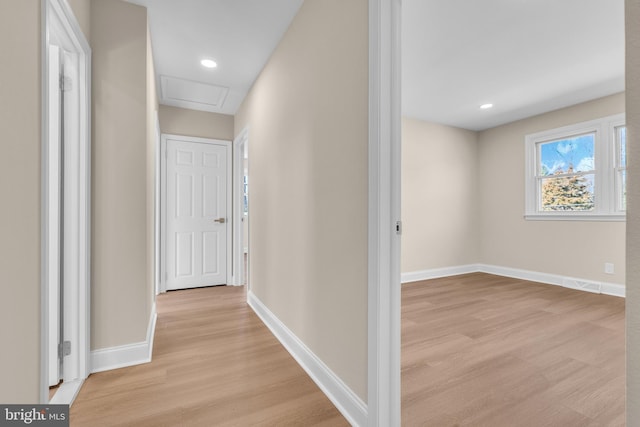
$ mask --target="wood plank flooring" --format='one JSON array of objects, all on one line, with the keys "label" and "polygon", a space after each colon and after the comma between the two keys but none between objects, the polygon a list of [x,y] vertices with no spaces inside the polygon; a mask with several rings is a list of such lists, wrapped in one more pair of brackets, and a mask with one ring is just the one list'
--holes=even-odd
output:
[{"label": "wood plank flooring", "polygon": [[158,316],[152,363],[95,374],[88,378],[71,409],[71,426],[168,426],[349,426],[344,418],[246,304],[245,287],[214,287],[172,292],[161,295],[157,298]]},{"label": "wood plank flooring", "polygon": [[[624,426],[624,390],[625,384],[624,299],[570,290],[558,287],[477,273],[402,285],[402,414],[404,426],[571,427]],[[172,292],[158,296],[158,319],[152,363],[91,375],[71,409],[71,426],[347,426],[347,422],[247,306],[244,287],[219,287]]]},{"label": "wood plank flooring", "polygon": [[479,273],[471,274],[402,285],[402,425],[443,427],[450,426],[525,427],[553,426],[568,427],[625,426],[625,368],[624,299]]}]

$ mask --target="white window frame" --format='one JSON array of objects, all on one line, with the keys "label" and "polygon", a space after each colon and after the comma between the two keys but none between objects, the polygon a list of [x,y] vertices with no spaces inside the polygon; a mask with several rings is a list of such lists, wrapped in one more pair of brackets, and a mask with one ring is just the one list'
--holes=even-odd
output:
[{"label": "white window frame", "polygon": [[614,162],[613,169],[614,167],[615,193],[615,208],[617,212],[625,213],[627,208],[623,208],[623,187],[624,181],[620,177],[627,169],[627,164],[623,165],[619,164],[620,156],[620,141],[617,130],[622,127],[627,127],[624,123],[622,124],[617,124],[613,126],[614,148]]},{"label": "white window frame", "polygon": [[[626,217],[625,211],[620,209],[620,182],[617,178],[616,173],[617,153],[618,147],[616,135],[616,127],[625,126],[625,114],[614,115],[527,135],[525,139],[525,220],[575,220],[598,221],[624,221]],[[595,133],[594,150],[595,175],[594,192],[595,208],[590,211],[542,211],[540,205],[540,189],[538,183],[539,144],[591,133]]]}]

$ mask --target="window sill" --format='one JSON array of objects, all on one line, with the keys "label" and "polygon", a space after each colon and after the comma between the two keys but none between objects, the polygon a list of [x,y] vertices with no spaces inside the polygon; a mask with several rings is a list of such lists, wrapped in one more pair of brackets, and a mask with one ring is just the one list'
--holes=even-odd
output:
[{"label": "window sill", "polygon": [[595,221],[600,222],[604,221],[611,222],[622,222],[626,221],[626,214],[527,214],[523,216],[525,220],[538,221]]}]

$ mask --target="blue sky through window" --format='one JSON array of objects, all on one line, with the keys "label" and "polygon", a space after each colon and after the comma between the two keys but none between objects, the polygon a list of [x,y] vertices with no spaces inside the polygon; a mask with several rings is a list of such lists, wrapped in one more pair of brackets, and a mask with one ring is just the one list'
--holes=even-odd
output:
[{"label": "blue sky through window", "polygon": [[540,171],[541,175],[552,175],[558,173],[568,173],[571,166],[574,172],[584,172],[594,170],[594,154],[595,134],[588,134],[575,137],[548,142],[540,144]]}]

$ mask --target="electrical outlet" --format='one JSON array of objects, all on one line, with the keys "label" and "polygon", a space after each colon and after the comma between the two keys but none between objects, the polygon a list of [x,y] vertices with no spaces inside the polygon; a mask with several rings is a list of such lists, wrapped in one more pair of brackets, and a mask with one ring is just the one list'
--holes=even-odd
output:
[{"label": "electrical outlet", "polygon": [[604,273],[609,274],[614,274],[614,264],[612,263],[605,263],[604,266]]}]

